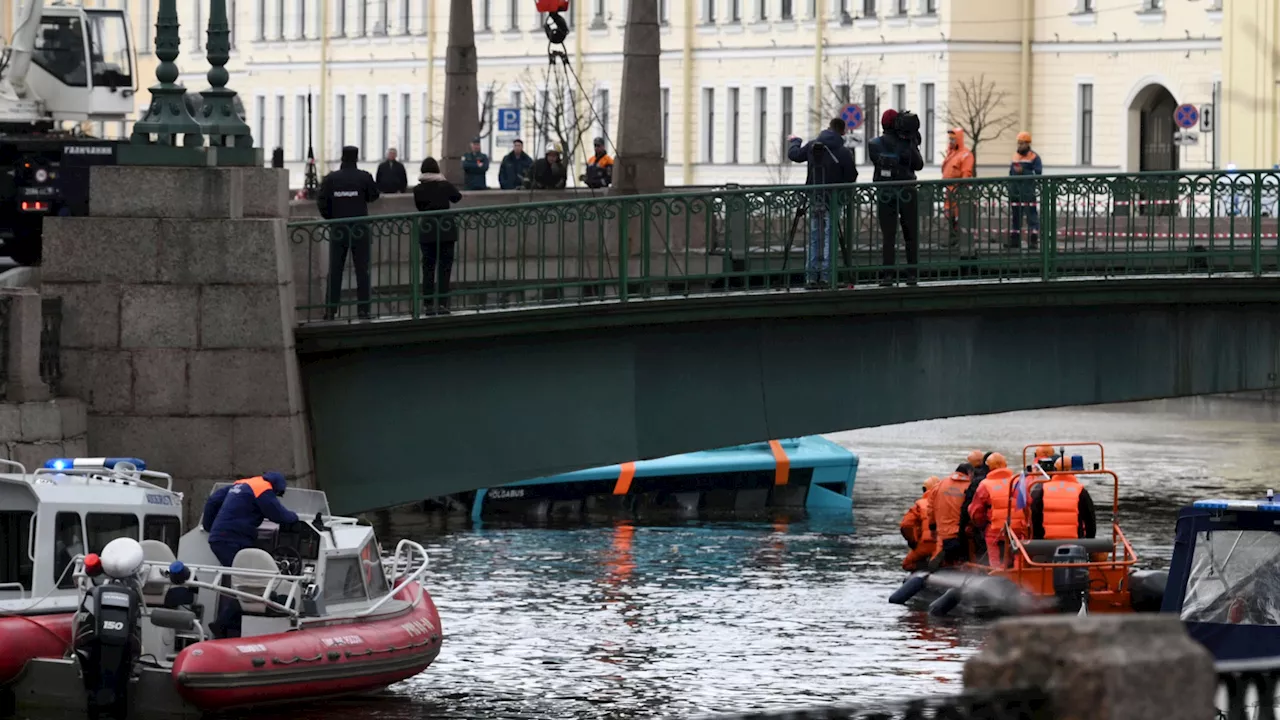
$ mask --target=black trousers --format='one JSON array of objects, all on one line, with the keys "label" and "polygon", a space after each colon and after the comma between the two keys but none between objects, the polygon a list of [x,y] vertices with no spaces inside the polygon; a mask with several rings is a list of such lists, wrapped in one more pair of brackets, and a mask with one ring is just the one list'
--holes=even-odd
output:
[{"label": "black trousers", "polygon": [[884,191],[884,196],[878,198],[879,223],[882,234],[882,263],[885,268],[882,272],[882,278],[889,279],[896,277],[896,237],[898,226],[901,226],[906,253],[908,279],[915,279],[917,273],[919,229],[918,194],[917,189],[894,189]]},{"label": "black trousers", "polygon": [[364,223],[335,224],[331,228],[329,251],[329,269],[325,316],[328,320],[336,316],[341,296],[343,272],[346,256],[350,251],[354,267],[357,288],[358,312],[359,317],[367,319],[370,315],[370,298],[371,294],[370,271],[371,241],[367,227]]},{"label": "black trousers", "polygon": [[[447,308],[449,301],[447,294],[450,289],[450,277],[454,260],[456,241],[433,241],[419,243],[422,254],[422,285],[424,302]],[[438,291],[441,297],[433,297]]]}]

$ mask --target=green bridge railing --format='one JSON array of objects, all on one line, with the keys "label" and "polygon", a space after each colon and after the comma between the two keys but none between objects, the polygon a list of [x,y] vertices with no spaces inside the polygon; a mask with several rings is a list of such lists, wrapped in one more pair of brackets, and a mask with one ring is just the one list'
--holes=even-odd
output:
[{"label": "green bridge railing", "polygon": [[[855,184],[814,189],[801,186],[679,191],[647,196],[620,196],[290,224],[299,284],[299,322],[359,318],[417,318],[446,308],[456,312],[750,292],[791,292],[813,287],[833,289],[914,281],[1050,281],[1074,278],[1119,278],[1165,274],[1259,274],[1280,271],[1276,216],[1280,198],[1280,170],[976,179],[896,184]],[[919,264],[910,271],[899,229],[893,266],[884,259],[879,221],[887,209],[918,216]],[[829,214],[838,229],[825,242],[832,269],[827,278],[805,278],[805,253],[814,206]],[[1015,219],[1024,226],[1032,213],[1040,220],[1038,238],[1025,227],[1011,248]],[[451,260],[450,281],[446,287],[427,271]],[[350,248],[341,270],[330,275],[331,251]],[[362,299],[357,271],[368,259],[368,297]]]}]

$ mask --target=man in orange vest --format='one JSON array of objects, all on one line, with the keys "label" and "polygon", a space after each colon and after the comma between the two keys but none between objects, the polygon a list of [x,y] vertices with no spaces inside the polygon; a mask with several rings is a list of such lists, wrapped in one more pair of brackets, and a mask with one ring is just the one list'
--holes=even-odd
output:
[{"label": "man in orange vest", "polygon": [[1069,467],[1062,456],[1055,464],[1055,471],[1049,480],[1035,485],[1030,492],[1031,535],[1033,539],[1062,540],[1096,537],[1096,515],[1094,505],[1090,495],[1075,475],[1067,471]]},{"label": "man in orange vest", "polygon": [[933,531],[930,525],[930,517],[929,492],[941,481],[935,476],[931,476],[922,485],[923,494],[905,514],[900,524],[900,530],[910,549],[902,564],[904,570],[915,571],[935,553],[935,545]]},{"label": "man in orange vest", "polygon": [[[942,175],[943,179],[962,178],[972,178],[975,174],[975,158],[965,145],[965,134],[962,128],[957,127],[948,131],[949,146],[942,165]],[[958,186],[951,185],[946,188],[944,199],[944,214],[948,221],[948,247],[955,247],[959,245],[959,204],[957,200]]]},{"label": "man in orange vest", "polygon": [[973,470],[969,463],[961,463],[954,473],[934,487],[928,496],[931,526],[935,540],[935,551],[930,567],[959,564],[965,557],[965,543],[961,535],[962,524],[966,515],[964,503],[965,493],[971,481]]},{"label": "man in orange vest", "polygon": [[1007,467],[1007,462],[1003,455],[994,452],[987,459],[987,464],[990,469],[986,477],[981,483],[969,507],[969,514],[976,526],[985,528],[985,538],[988,563],[993,567],[1007,567],[1011,558],[1006,551],[1007,539],[1005,532],[1007,522],[1018,537],[1025,537],[1026,527],[1025,515],[1016,509],[1014,502],[1018,490],[1017,485],[1018,479],[1013,471]]}]

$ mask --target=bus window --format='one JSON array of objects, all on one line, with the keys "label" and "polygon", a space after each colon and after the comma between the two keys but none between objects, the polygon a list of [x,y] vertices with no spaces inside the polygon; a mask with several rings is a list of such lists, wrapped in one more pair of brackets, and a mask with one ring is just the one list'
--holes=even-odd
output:
[{"label": "bus window", "polygon": [[59,588],[69,588],[74,586],[70,565],[75,556],[85,553],[80,514],[72,512],[59,512],[55,518],[55,526],[53,578]]},{"label": "bus window", "polygon": [[30,524],[33,513],[26,511],[0,511],[0,593],[13,590],[2,586],[15,583],[20,584],[24,591],[30,591],[32,587],[33,564],[28,554]]},{"label": "bus window", "polygon": [[89,552],[100,553],[107,544],[112,540],[123,537],[139,540],[139,524],[138,519],[135,515],[127,514],[114,514],[92,513],[87,515],[86,521]]},{"label": "bus window", "polygon": [[181,533],[181,523],[178,517],[164,516],[149,515],[145,517],[144,528],[144,540],[155,540],[165,543],[176,555],[178,551],[178,545]]}]

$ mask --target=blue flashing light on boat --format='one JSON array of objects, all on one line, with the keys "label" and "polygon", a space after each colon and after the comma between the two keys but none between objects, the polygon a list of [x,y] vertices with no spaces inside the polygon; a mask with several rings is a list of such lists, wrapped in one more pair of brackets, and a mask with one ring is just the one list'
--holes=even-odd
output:
[{"label": "blue flashing light on boat", "polygon": [[46,461],[43,468],[55,470],[80,469],[96,469],[100,468],[113,469],[119,464],[128,463],[139,471],[146,471],[146,464],[142,459],[122,457],[120,458],[54,458]]},{"label": "blue flashing light on boat", "polygon": [[1085,471],[1084,458],[1080,455],[1073,455],[1071,458],[1071,467],[1072,471]]},{"label": "blue flashing light on boat", "polygon": [[1192,507],[1204,509],[1227,510],[1251,510],[1269,512],[1280,512],[1280,504],[1268,501],[1224,500],[1218,499],[1195,501]]}]

